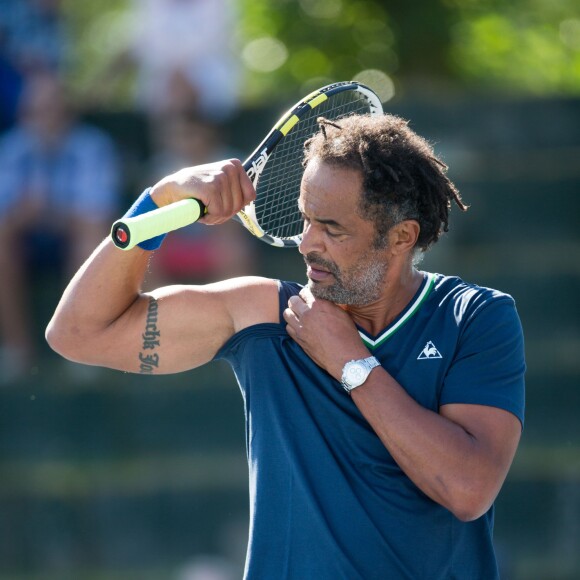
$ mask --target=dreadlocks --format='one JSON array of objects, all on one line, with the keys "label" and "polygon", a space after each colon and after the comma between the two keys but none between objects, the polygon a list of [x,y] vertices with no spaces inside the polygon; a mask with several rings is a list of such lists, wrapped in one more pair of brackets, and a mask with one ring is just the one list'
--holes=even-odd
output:
[{"label": "dreadlocks", "polygon": [[363,194],[359,207],[360,216],[364,219],[374,222],[376,232],[375,247],[385,247],[388,229],[403,220],[416,220],[420,226],[420,232],[416,247],[424,251],[438,240],[442,232],[448,232],[448,218],[452,200],[463,212],[467,209],[457,189],[445,174],[447,166],[437,158],[428,142],[408,128],[408,122],[394,115],[372,116],[351,115],[335,123],[319,117],[320,132],[307,141],[305,148],[304,167],[315,157],[327,163],[360,171],[363,176]]}]

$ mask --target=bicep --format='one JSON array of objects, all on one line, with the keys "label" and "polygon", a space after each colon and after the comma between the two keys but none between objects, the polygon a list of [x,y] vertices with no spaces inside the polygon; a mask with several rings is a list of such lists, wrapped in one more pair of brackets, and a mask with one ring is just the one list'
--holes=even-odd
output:
[{"label": "bicep", "polygon": [[232,325],[229,313],[219,295],[208,291],[201,287],[170,286],[142,295],[117,319],[110,324],[100,337],[100,346],[93,355],[93,363],[129,372],[148,374],[163,374],[179,372],[193,368],[211,360],[221,342],[225,341],[232,332]]},{"label": "bicep", "polygon": [[236,332],[249,325],[269,320],[273,311],[274,290],[271,284],[258,283],[249,278],[221,282],[204,286],[170,286],[141,295],[131,308],[108,329],[109,345],[108,352],[109,366],[130,372],[149,374],[167,374],[189,370],[209,362],[228,339]]}]

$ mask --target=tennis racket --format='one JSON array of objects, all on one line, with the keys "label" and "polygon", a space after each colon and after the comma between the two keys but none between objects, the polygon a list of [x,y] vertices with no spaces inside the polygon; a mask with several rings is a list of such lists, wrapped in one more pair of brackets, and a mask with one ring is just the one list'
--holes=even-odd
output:
[{"label": "tennis racket", "polygon": [[[351,114],[381,115],[383,111],[380,99],[371,89],[355,81],[335,83],[322,88],[308,95],[282,116],[269,133],[243,165],[256,190],[256,199],[233,217],[255,236],[264,242],[277,247],[297,247],[300,243],[303,226],[298,201],[303,170],[302,163],[305,141],[314,135],[318,130],[317,118],[322,116],[333,121]],[[198,199],[186,199],[135,217],[121,219],[112,225],[111,238],[117,247],[127,250],[146,240],[193,223],[204,215],[205,207]]]}]

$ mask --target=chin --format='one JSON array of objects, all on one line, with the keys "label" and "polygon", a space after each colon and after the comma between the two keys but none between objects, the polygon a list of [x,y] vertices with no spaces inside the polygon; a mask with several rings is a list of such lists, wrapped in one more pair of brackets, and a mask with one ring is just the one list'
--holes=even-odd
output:
[{"label": "chin", "polygon": [[310,291],[315,298],[324,299],[326,299],[326,294],[325,296],[324,288],[321,288],[319,284],[311,280],[310,279],[306,285],[306,286]]},{"label": "chin", "polygon": [[332,302],[338,304],[342,304],[341,300],[343,297],[340,292],[337,293],[332,285],[326,286],[322,285],[318,282],[309,281],[308,286],[311,292],[314,297]]},{"label": "chin", "polygon": [[310,279],[308,279],[306,286],[312,293],[315,297],[324,297],[320,295],[326,294],[325,293],[325,291],[327,287],[322,286],[320,282],[317,282]]}]

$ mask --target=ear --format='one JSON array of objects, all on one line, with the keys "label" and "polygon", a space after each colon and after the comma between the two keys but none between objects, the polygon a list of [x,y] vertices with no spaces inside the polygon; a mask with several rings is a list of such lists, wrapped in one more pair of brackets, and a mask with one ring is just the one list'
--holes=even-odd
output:
[{"label": "ear", "polygon": [[389,246],[393,254],[397,255],[401,255],[405,253],[412,252],[417,242],[420,232],[420,224],[415,220],[405,220],[393,226],[389,231]]}]

